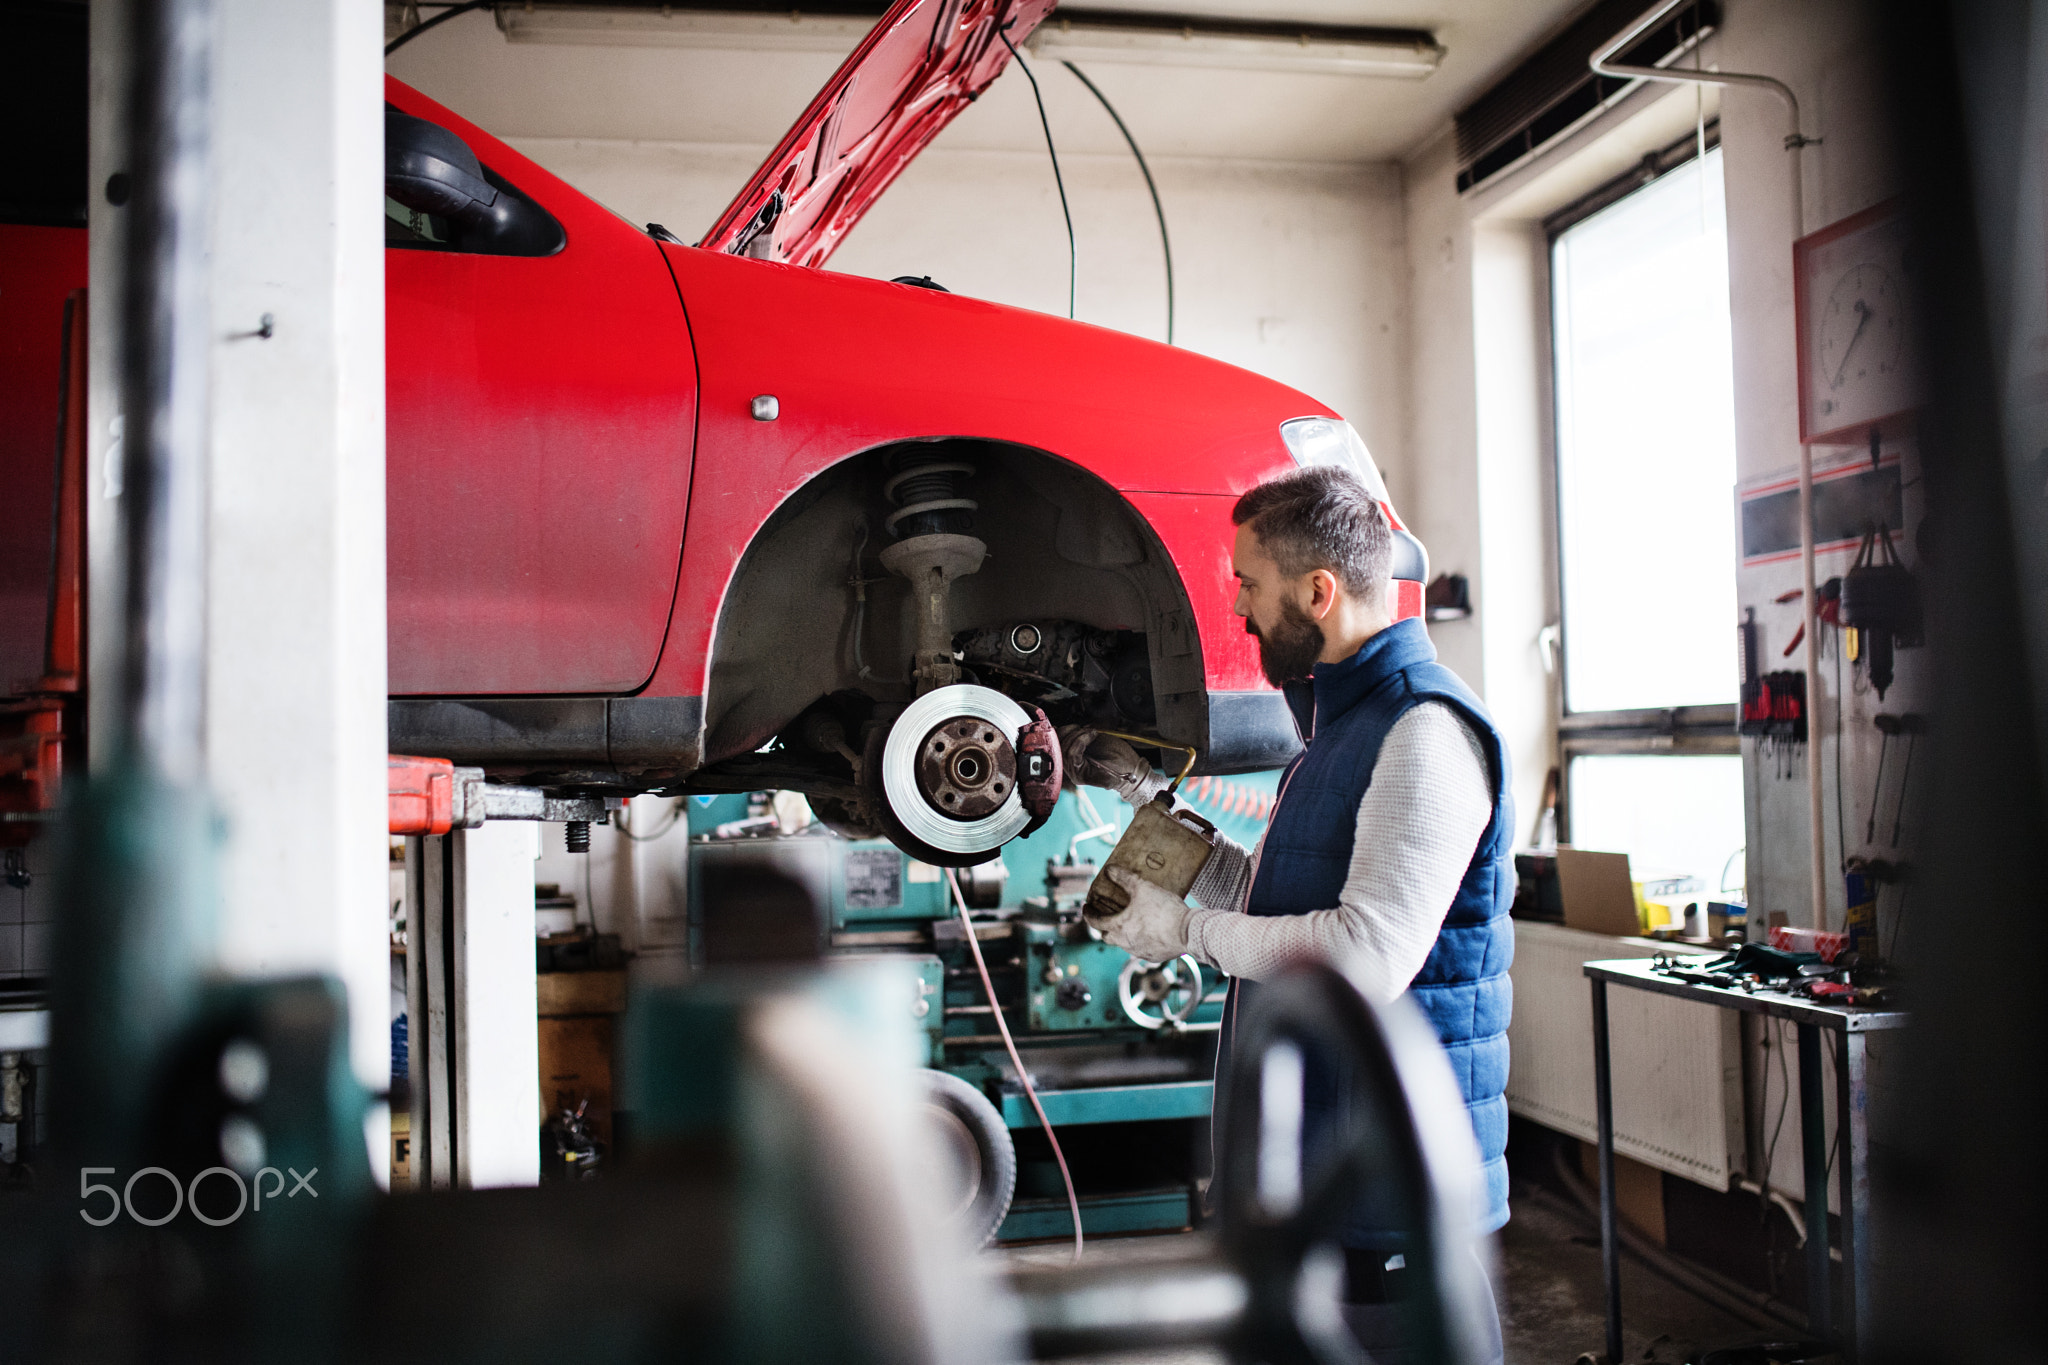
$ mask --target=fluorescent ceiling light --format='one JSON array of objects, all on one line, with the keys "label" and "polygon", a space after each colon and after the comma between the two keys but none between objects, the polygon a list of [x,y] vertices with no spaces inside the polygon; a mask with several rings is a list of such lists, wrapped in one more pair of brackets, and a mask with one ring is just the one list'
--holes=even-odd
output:
[{"label": "fluorescent ceiling light", "polygon": [[669,6],[620,9],[576,6],[499,6],[496,11],[497,24],[509,42],[575,45],[695,48],[713,50],[848,54],[875,25],[874,16],[805,14],[798,11],[761,12],[691,9]]},{"label": "fluorescent ceiling light", "polygon": [[1426,31],[1311,24],[1293,24],[1061,7],[1038,28],[1026,44],[1032,52],[1049,58],[1117,64],[1139,64],[1420,79],[1435,72],[1446,50]]}]

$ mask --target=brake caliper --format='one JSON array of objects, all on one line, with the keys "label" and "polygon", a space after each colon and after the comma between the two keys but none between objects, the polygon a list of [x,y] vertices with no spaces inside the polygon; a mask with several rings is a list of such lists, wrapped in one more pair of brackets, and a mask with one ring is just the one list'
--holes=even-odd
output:
[{"label": "brake caliper", "polygon": [[1018,837],[1028,836],[1043,826],[1057,804],[1062,782],[1062,762],[1057,733],[1042,709],[1026,706],[1033,719],[1017,733],[1015,744],[1017,763],[1017,791],[1022,805],[1031,818]]}]

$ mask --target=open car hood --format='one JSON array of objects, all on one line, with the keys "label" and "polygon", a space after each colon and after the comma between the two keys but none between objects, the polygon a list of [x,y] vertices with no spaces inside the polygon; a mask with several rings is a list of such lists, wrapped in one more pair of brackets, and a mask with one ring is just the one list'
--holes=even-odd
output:
[{"label": "open car hood", "polygon": [[1011,57],[998,32],[1020,47],[1054,6],[1055,0],[896,0],[829,81],[701,242],[702,248],[808,266],[819,266],[909,162],[1002,72]]}]

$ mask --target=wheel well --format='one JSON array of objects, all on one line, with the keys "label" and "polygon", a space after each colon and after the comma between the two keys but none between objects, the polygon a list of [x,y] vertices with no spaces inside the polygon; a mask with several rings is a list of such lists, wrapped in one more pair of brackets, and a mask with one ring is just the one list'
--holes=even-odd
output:
[{"label": "wheel well", "polygon": [[[911,700],[908,670],[916,634],[909,584],[886,573],[876,556],[890,540],[883,521],[893,507],[882,495],[890,457],[904,442],[855,453],[818,474],[783,503],[750,542],[722,604],[713,638],[706,700],[704,762],[714,762],[756,749],[820,697],[850,688],[890,703]],[[1036,448],[985,440],[949,439],[909,444],[973,466],[959,492],[978,503],[970,533],[989,545],[982,569],[952,584],[952,623],[956,632],[1021,620],[1056,618],[1144,634],[1150,661],[1156,730],[1176,743],[1205,747],[1208,717],[1200,639],[1180,573],[1153,529],[1117,491],[1095,473]]]}]

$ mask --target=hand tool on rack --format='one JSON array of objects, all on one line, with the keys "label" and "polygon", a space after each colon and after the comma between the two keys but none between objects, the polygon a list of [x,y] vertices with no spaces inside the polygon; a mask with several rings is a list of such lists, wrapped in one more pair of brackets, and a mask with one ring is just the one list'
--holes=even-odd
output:
[{"label": "hand tool on rack", "polygon": [[1925,731],[1925,719],[1917,713],[1907,712],[1899,718],[1900,727],[1907,737],[1907,742],[1894,812],[1894,819],[1889,842],[1892,847],[1898,846],[1902,826],[1903,808],[1907,798],[1907,792],[1910,779],[1910,768],[1917,736]]},{"label": "hand tool on rack", "polygon": [[1882,794],[1885,765],[1893,737],[1901,732],[1902,726],[1899,717],[1881,712],[1874,716],[1873,723],[1883,736],[1880,747],[1880,752],[1866,832],[1866,844],[1874,843],[1875,828]]}]

